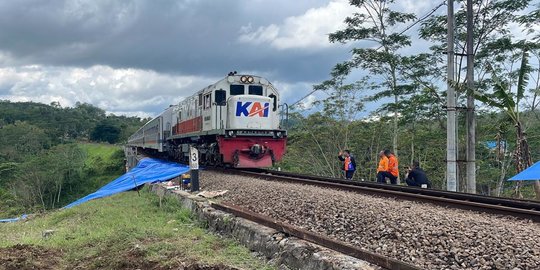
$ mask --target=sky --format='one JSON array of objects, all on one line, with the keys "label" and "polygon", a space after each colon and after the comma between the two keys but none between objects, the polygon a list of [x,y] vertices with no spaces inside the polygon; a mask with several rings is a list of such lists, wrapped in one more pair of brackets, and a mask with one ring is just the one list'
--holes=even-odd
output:
[{"label": "sky", "polygon": [[[61,106],[73,106],[77,102],[91,103],[110,113],[145,117],[156,115],[171,104],[175,104],[206,86],[219,80],[232,70],[266,77],[281,92],[283,102],[293,103],[311,91],[313,85],[328,79],[331,67],[349,58],[351,48],[357,44],[333,44],[328,41],[328,34],[344,27],[343,20],[357,11],[344,0],[266,0],[248,0],[226,1],[207,0],[143,1],[68,0],[64,1],[19,0],[15,1],[0,1],[0,100],[45,102],[59,102]],[[400,0],[395,4],[399,10],[423,15],[442,2],[433,0]],[[415,37],[415,50],[427,49],[427,45]],[[320,92],[305,99],[309,102],[325,97]],[[444,6],[434,14],[445,14]]]}]

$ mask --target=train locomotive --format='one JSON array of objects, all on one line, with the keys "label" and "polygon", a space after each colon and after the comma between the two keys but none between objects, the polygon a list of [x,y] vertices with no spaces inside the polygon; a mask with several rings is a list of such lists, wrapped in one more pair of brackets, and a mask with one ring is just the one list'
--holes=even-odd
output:
[{"label": "train locomotive", "polygon": [[259,76],[247,75],[237,75],[235,71],[230,73],[223,79],[197,92],[192,96],[186,98],[177,105],[172,105],[159,115],[144,125],[128,139],[127,147],[152,155],[159,155],[183,162],[188,160],[190,146],[197,147],[200,156],[199,160],[203,165],[224,166],[243,168],[254,168],[269,167],[281,159],[286,150],[287,132],[280,127],[281,118],[279,93],[269,81]]}]

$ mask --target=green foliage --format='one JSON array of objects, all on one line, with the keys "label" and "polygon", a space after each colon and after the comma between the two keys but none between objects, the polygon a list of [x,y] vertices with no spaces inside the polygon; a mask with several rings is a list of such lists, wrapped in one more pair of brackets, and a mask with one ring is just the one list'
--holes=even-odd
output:
[{"label": "green foliage", "polygon": [[[512,25],[520,25],[520,13],[527,9],[532,1],[528,0],[499,0],[493,1],[473,0],[473,8],[475,15],[473,31],[475,62],[475,87],[477,92],[489,92],[491,87],[489,83],[490,77],[490,69],[501,71],[513,66],[511,62],[521,58],[511,52],[516,48],[510,29]],[[455,13],[455,51],[461,55],[456,57],[457,77],[454,78],[458,104],[464,101],[466,90],[465,84],[465,77],[462,71],[466,62],[464,54],[466,46],[466,0],[461,0],[459,7]],[[447,40],[447,15],[431,16],[422,23],[419,33],[420,37],[434,43],[431,49],[433,55],[441,55],[446,52]],[[437,66],[440,70],[444,70],[446,61],[436,61],[429,64]],[[440,79],[446,81],[444,73],[440,72]],[[505,77],[509,77],[512,70],[506,70]]]},{"label": "green foliage", "polygon": [[[364,96],[368,90],[375,90],[375,93],[367,96],[366,101],[380,101],[392,96],[393,102],[389,104],[383,104],[376,112],[382,115],[386,115],[390,113],[394,115],[393,121],[392,148],[397,154],[398,148],[398,135],[399,131],[398,116],[402,100],[406,100],[418,89],[417,85],[401,72],[406,60],[401,50],[411,45],[411,38],[401,30],[416,18],[416,15],[392,9],[395,1],[371,0],[350,1],[351,5],[359,9],[360,11],[345,19],[346,28],[329,34],[330,43],[338,42],[343,43],[361,41],[374,44],[367,46],[353,48],[351,60],[337,64],[331,74],[333,78],[329,81],[343,81],[355,68],[370,73],[362,80],[362,84],[353,84],[351,88],[364,91]],[[338,96],[342,95],[342,87],[334,87]]]},{"label": "green foliage", "polygon": [[32,209],[37,207],[39,209],[49,209],[61,206],[67,203],[64,199],[80,184],[82,168],[84,160],[84,153],[76,144],[65,144],[56,146],[45,152],[30,158],[19,166],[14,178],[8,185],[12,189],[14,194],[26,209]]},{"label": "green foliage", "polygon": [[0,187],[0,217],[11,218],[16,216],[19,215],[25,211],[25,208],[21,205],[19,201],[15,195],[8,190],[2,187]]},{"label": "green foliage", "polygon": [[[338,150],[344,148],[344,141],[356,159],[357,170],[353,180],[375,181],[378,158],[377,153],[392,146],[391,119],[353,120],[346,125],[339,121],[321,113],[306,116],[291,114],[291,127],[288,134],[287,154],[278,166],[287,171],[335,177],[341,177],[341,163],[337,158]],[[502,195],[510,196],[513,183],[505,181],[517,172],[513,164],[513,151],[516,147],[514,125],[505,113],[480,112],[478,116],[478,128],[477,161],[478,174],[477,176],[478,192],[488,195],[497,195],[496,188],[501,184]],[[409,165],[414,160],[418,160],[437,190],[445,188],[446,154],[446,133],[444,132],[445,122],[441,123],[438,119],[419,116],[411,121],[400,120],[402,131],[398,136],[401,142],[399,150],[400,174],[403,179],[405,172],[404,167]],[[540,121],[531,121],[536,118],[533,112],[524,112],[521,117],[530,123],[529,129],[531,134],[540,134]],[[540,140],[536,139],[530,141],[531,154],[534,160],[540,160]],[[506,147],[500,151],[487,147],[487,142],[498,141]],[[527,186],[522,195],[532,197],[532,188]],[[460,153],[464,152],[465,142],[460,141]],[[462,139],[466,130],[460,129]],[[501,165],[506,169],[501,176]],[[465,172],[464,165],[460,169],[461,173]]]},{"label": "green foliage", "polygon": [[71,195],[66,198],[67,203],[75,200],[94,191],[123,174],[125,170],[124,165],[124,154],[121,147],[103,144],[87,144],[79,144],[85,153],[86,157],[82,169],[82,178],[77,188],[76,187],[77,192]]},{"label": "green foliage", "polygon": [[8,101],[0,101],[0,217],[9,217],[18,214],[60,207],[93,191],[119,176],[123,171],[123,152],[119,147],[90,144],[77,144],[76,141],[86,141],[90,139],[112,143],[125,141],[130,134],[140,126],[141,118],[109,115],[103,110],[87,103],[78,103],[72,108],[62,108],[58,102],[54,102],[49,105],[30,102],[13,103]]},{"label": "green foliage", "polygon": [[119,140],[121,132],[121,129],[109,121],[103,121],[99,123],[98,123],[92,132],[91,131],[90,139],[94,141],[101,142],[115,143]]},{"label": "green foliage", "polygon": [[[327,93],[328,97],[314,104],[320,108],[320,113],[305,116],[293,114],[289,136],[288,152],[280,166],[289,170],[333,176],[340,176],[340,163],[336,157],[337,151],[345,147],[351,150],[356,157],[358,168],[355,179],[374,180],[377,161],[377,151],[394,147],[402,166],[407,165],[414,160],[419,160],[437,188],[445,188],[446,152],[446,94],[438,88],[447,83],[446,70],[447,15],[431,16],[421,20],[420,37],[432,43],[430,51],[408,56],[403,49],[411,45],[411,40],[403,30],[408,28],[416,16],[393,10],[394,1],[360,0],[349,2],[360,11],[345,19],[345,28],[329,35],[330,41],[343,43],[356,42],[349,60],[338,64],[331,70],[331,79],[313,87]],[[512,27],[517,27],[528,33],[536,31],[534,25],[540,18],[538,10],[524,13],[530,6],[531,0],[501,0],[491,1],[473,0],[474,15],[475,91],[479,99],[485,102],[490,107],[477,109],[478,126],[477,141],[478,190],[484,194],[508,194],[507,189],[512,185],[504,181],[516,171],[512,160],[512,152],[519,148],[526,148],[526,144],[515,142],[511,131],[514,123],[523,123],[522,133],[526,128],[529,133],[540,128],[538,109],[540,105],[538,76],[534,76],[536,87],[530,89],[529,74],[533,71],[540,75],[540,70],[528,61],[540,59],[540,45],[536,42],[515,39],[511,34]],[[456,75],[450,81],[456,90],[458,107],[464,106],[466,93],[470,90],[465,85],[464,67],[466,42],[466,4],[463,0],[455,12]],[[465,122],[463,113],[458,110],[458,159],[464,159],[466,130],[461,123]],[[342,116],[356,115],[365,102],[378,102],[378,110],[367,119],[347,118]],[[356,82],[350,82],[350,74],[355,69],[369,73],[368,77]],[[537,150],[538,138],[530,142],[531,156],[536,160],[540,157]],[[498,146],[496,150],[487,147],[486,142],[496,140]],[[459,180],[463,183],[465,169],[462,163],[459,169],[461,175]],[[509,115],[493,112],[500,107]],[[366,98],[358,100],[357,94]],[[515,122],[522,117],[523,122]]]},{"label": "green foliage", "polygon": [[14,163],[22,162],[27,157],[39,154],[51,146],[51,141],[44,130],[38,127],[25,122],[16,121],[12,124],[4,125],[0,130],[0,162],[16,162]]},{"label": "green foliage", "polygon": [[91,144],[60,144],[33,156],[27,156],[24,162],[16,163],[0,163],[0,217],[11,217],[19,214],[61,207],[96,190],[100,187],[121,175],[124,169],[123,152],[120,147],[107,145]]},{"label": "green foliage", "polygon": [[42,130],[53,143],[67,142],[77,140],[89,140],[91,134],[100,123],[110,130],[108,136],[97,138],[101,141],[112,141],[114,142],[125,141],[141,124],[142,119],[135,117],[130,117],[110,115],[106,115],[105,111],[90,104],[77,102],[74,107],[62,107],[57,103],[53,103],[54,106],[31,102],[13,102],[0,100],[0,126],[14,124],[19,121],[28,123]]}]

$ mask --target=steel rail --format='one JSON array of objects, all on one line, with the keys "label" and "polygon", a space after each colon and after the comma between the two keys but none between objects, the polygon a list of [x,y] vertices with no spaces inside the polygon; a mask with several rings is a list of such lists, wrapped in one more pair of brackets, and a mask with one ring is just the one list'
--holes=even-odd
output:
[{"label": "steel rail", "polygon": [[275,180],[314,185],[379,196],[391,197],[408,200],[419,201],[435,204],[443,206],[499,215],[511,216],[523,219],[528,219],[536,222],[540,222],[540,203],[538,202],[523,200],[516,200],[471,194],[409,187],[403,186],[383,184],[371,182],[362,182],[308,175],[303,175],[299,174],[258,169],[256,170],[230,170],[224,169],[223,172],[250,176],[262,178],[268,180]]},{"label": "steel rail", "polygon": [[336,182],[353,185],[373,187],[399,191],[444,197],[467,200],[472,201],[491,204],[495,204],[517,208],[528,209],[535,209],[540,211],[540,202],[532,200],[514,199],[489,196],[468,193],[429,189],[422,189],[417,187],[413,187],[396,185],[390,185],[373,182],[343,180],[339,178],[325,177],[313,175],[307,175],[295,173],[278,171],[266,169],[251,169],[248,171],[252,171],[269,174],[302,178],[324,181]]},{"label": "steel rail", "polygon": [[390,270],[415,270],[422,269],[410,264],[385,256],[368,251],[346,243],[342,241],[333,239],[323,235],[308,231],[304,229],[280,222],[271,218],[225,202],[219,203],[211,203],[211,206],[216,209],[238,216],[284,233],[325,247],[342,253],[377,265]]}]

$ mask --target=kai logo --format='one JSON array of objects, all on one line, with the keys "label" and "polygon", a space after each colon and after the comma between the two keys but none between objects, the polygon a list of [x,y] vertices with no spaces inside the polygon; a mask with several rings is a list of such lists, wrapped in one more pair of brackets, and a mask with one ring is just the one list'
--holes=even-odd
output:
[{"label": "kai logo", "polygon": [[236,116],[243,116],[252,117],[256,116],[263,117],[268,117],[269,111],[269,103],[253,102],[243,102],[239,101],[237,102],[236,111]]}]

